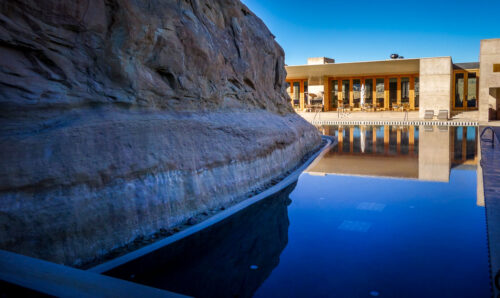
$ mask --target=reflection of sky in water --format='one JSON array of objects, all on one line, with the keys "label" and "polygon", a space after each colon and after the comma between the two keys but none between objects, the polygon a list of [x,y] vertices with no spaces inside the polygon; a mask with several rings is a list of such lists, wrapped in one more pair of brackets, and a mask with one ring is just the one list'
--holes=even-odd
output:
[{"label": "reflection of sky in water", "polygon": [[[343,143],[333,148],[301,175],[295,187],[291,186],[284,191],[249,207],[218,224],[160,250],[153,255],[137,260],[109,274],[127,279],[133,274],[133,281],[199,297],[277,297],[369,297],[374,294],[384,297],[490,297],[485,210],[476,203],[476,148],[477,128],[374,126],[343,126],[341,131],[344,135]],[[325,133],[338,136],[339,126],[322,127]],[[366,137],[362,145],[360,138]]]},{"label": "reflection of sky in water", "polygon": [[476,170],[451,170],[449,183],[383,178],[373,178],[335,175],[315,176],[305,173],[301,175],[297,186],[290,196],[292,203],[288,209],[290,224],[288,232],[289,243],[281,255],[279,264],[256,293],[256,297],[369,297],[371,291],[379,292],[380,297],[489,297],[488,259],[485,227],[484,208],[476,206]]}]

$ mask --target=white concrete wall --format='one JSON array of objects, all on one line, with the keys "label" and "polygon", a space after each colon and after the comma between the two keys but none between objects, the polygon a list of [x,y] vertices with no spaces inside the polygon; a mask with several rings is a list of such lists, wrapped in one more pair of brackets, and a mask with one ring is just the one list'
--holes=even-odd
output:
[{"label": "white concrete wall", "polygon": [[479,98],[479,121],[488,121],[489,117],[489,109],[497,110],[497,99],[499,95],[494,88],[500,88],[500,72],[493,72],[493,64],[500,64],[500,39],[489,39],[485,40],[481,40],[480,53],[480,59]]},{"label": "white concrete wall", "polygon": [[436,116],[440,110],[448,110],[449,114],[451,109],[450,103],[451,101],[452,75],[452,62],[451,57],[436,57],[434,58],[424,58],[420,59],[420,96],[419,117],[424,119],[425,110],[433,110]]},{"label": "white concrete wall", "polygon": [[331,58],[325,57],[312,57],[307,59],[307,65],[315,65],[324,64],[335,63],[335,60]]}]

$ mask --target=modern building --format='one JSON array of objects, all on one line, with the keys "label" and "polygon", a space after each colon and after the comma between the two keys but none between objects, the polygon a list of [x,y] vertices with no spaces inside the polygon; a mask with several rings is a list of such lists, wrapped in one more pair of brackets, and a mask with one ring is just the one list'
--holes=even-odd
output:
[{"label": "modern building", "polygon": [[323,111],[335,111],[339,109],[375,111],[418,111],[419,118],[424,118],[425,111],[432,110],[436,116],[440,110],[445,110],[449,117],[460,112],[477,111],[470,115],[480,121],[486,121],[500,119],[500,39],[481,40],[479,62],[461,63],[453,63],[452,57],[442,57],[407,59],[395,56],[390,60],[345,63],[335,63],[334,59],[324,57],[308,59],[308,65],[287,66],[287,90],[292,100],[292,105],[298,110],[303,111],[312,106],[321,106]]}]

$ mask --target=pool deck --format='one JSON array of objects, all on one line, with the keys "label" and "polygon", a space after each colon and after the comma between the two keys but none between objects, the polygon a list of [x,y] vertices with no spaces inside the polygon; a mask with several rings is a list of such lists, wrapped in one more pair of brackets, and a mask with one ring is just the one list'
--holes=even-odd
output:
[{"label": "pool deck", "polygon": [[[486,211],[487,228],[491,270],[492,286],[495,297],[500,297],[500,139],[500,127],[493,127],[496,137],[492,138],[492,133],[488,130],[480,140],[481,151],[480,162],[480,169],[482,169],[482,174],[484,189],[484,196]],[[479,131],[482,132],[486,127],[480,127]]]},{"label": "pool deck", "polygon": [[[433,120],[428,120],[419,118],[419,112],[417,111],[402,112],[394,111],[379,111],[375,112],[353,111],[345,113],[339,113],[335,111],[331,111],[329,112],[321,112],[317,113],[313,112],[298,112],[298,114],[312,124],[321,125],[355,124],[368,125],[384,125],[388,124],[403,125],[435,125],[458,126],[474,126],[482,124],[478,120],[478,111],[473,111],[462,112],[451,116],[451,119],[445,120],[438,120],[435,116]],[[496,125],[490,123],[487,125]]]}]

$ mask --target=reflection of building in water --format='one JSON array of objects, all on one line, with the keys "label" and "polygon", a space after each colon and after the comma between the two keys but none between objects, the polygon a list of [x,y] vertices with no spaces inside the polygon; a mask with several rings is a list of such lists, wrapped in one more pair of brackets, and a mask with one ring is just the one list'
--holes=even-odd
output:
[{"label": "reflection of building in water", "polygon": [[396,126],[360,126],[348,125],[346,126],[324,126],[320,129],[324,134],[336,136],[338,140],[338,145],[325,155],[321,161],[314,164],[307,171],[312,174],[337,174],[409,178],[436,181],[448,181],[451,167],[469,168],[477,163],[476,151],[477,127]]}]

